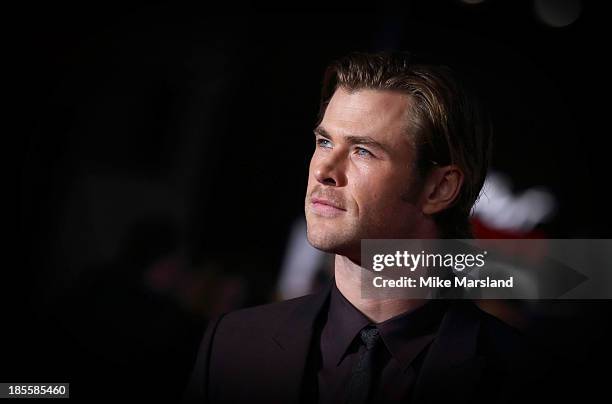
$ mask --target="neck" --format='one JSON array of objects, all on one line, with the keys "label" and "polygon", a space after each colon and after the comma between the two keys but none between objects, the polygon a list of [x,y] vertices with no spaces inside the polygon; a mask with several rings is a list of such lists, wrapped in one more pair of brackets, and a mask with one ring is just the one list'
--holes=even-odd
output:
[{"label": "neck", "polygon": [[379,323],[400,314],[410,311],[412,311],[426,303],[426,299],[363,299],[361,296],[361,279],[362,271],[366,270],[359,265],[348,258],[340,255],[335,255],[335,282],[339,290],[346,299],[362,313],[375,323]]}]

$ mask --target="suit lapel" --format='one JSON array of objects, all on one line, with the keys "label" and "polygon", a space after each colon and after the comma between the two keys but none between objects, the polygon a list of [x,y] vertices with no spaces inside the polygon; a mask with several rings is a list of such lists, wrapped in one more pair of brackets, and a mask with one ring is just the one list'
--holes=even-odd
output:
[{"label": "suit lapel", "polygon": [[433,403],[446,401],[456,403],[464,402],[472,396],[472,392],[480,378],[483,364],[483,359],[477,356],[477,339],[480,327],[480,318],[469,302],[458,301],[451,304],[441,323],[438,335],[432,344],[424,360],[414,391],[413,402],[418,403]]},{"label": "suit lapel", "polygon": [[279,394],[278,402],[294,403],[300,401],[300,396],[304,374],[312,339],[316,319],[328,300],[334,280],[333,278],[329,285],[320,292],[311,296],[290,313],[288,318],[280,319],[277,329],[272,338],[278,349],[278,353],[275,357],[276,362],[271,380],[274,380],[275,390]]},{"label": "suit lapel", "polygon": [[[471,302],[458,301],[451,304],[441,323],[439,331],[426,356],[415,386],[413,402],[419,403],[452,401],[454,403],[461,403],[469,399],[481,376],[484,361],[476,355],[477,339],[480,327],[480,318]],[[266,378],[274,383],[275,397],[269,402],[280,402],[295,403],[299,402],[303,379],[317,318],[330,296],[332,283],[320,292],[310,296],[293,310],[286,318],[279,319],[278,326],[272,336],[272,342],[276,351],[273,367],[269,368],[270,373]]]}]

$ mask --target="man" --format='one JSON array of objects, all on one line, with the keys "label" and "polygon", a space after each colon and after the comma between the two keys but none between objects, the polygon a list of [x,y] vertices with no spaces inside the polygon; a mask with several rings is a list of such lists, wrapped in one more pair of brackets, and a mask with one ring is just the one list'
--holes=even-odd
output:
[{"label": "man", "polygon": [[484,182],[491,144],[489,128],[477,103],[447,67],[415,63],[408,54],[352,54],[332,64],[325,73],[319,120],[315,130],[315,150],[311,160],[305,206],[309,242],[318,249],[335,254],[335,278],[330,287],[319,294],[230,313],[212,321],[203,340],[186,396],[192,402],[262,402],[281,403],[304,402],[440,402],[451,399],[455,402],[488,401],[512,398],[535,370],[523,358],[530,357],[530,350],[517,332],[469,302],[404,299],[362,299],[360,251],[361,239],[459,238],[470,237],[469,214]]}]

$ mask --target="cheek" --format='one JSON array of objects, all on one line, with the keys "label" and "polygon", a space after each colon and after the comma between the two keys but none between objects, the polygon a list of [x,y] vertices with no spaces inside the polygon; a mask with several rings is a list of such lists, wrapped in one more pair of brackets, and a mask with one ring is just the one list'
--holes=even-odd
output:
[{"label": "cheek", "polygon": [[359,209],[360,215],[366,216],[378,211],[388,202],[390,195],[386,195],[382,186],[385,180],[375,176],[370,176],[361,174],[355,177],[351,183],[351,195]]},{"label": "cheek", "polygon": [[397,181],[392,171],[387,169],[377,169],[369,167],[361,167],[353,176],[353,181],[351,181],[354,193],[359,200],[381,203],[384,203],[389,200],[393,199],[393,195],[399,193],[394,185]]}]

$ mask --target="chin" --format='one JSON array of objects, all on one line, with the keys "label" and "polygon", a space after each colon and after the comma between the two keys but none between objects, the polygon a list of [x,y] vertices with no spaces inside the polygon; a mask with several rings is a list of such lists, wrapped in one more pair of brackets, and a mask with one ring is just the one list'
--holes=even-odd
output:
[{"label": "chin", "polygon": [[309,243],[315,248],[324,252],[346,256],[360,255],[360,240],[350,237],[350,238],[336,231],[331,231],[315,226],[308,226],[307,231],[307,238]]},{"label": "chin", "polygon": [[309,225],[307,232],[307,237],[308,241],[313,247],[322,251],[331,253],[335,252],[334,250],[335,244],[332,239],[331,241],[329,235],[325,232],[314,230],[313,231]]}]

